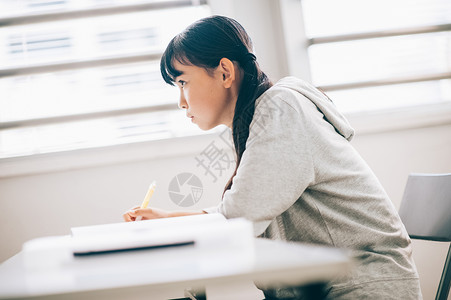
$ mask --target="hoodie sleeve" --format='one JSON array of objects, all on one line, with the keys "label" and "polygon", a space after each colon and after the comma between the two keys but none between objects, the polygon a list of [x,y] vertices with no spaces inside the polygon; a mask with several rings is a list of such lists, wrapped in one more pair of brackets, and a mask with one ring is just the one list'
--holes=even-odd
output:
[{"label": "hoodie sleeve", "polygon": [[309,138],[306,134],[305,126],[306,122],[303,114],[295,109],[283,99],[285,95],[293,97],[291,93],[279,94],[273,98],[269,92],[258,102],[250,128],[250,132],[242,158],[241,163],[233,180],[232,188],[224,194],[223,200],[217,208],[204,210],[209,213],[218,212],[229,218],[244,217],[254,222],[255,236],[261,235],[274,218],[281,214],[297,201],[301,194],[314,181],[314,169],[309,146]]}]

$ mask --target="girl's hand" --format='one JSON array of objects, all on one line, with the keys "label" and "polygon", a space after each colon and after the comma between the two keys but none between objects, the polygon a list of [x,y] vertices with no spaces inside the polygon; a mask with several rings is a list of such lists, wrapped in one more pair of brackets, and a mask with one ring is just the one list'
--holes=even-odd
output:
[{"label": "girl's hand", "polygon": [[142,209],[138,206],[132,208],[124,213],[123,217],[126,222],[135,221],[138,216],[141,216],[143,221],[144,220],[163,218],[171,217],[170,213],[167,211],[161,209],[153,208],[148,208]]}]

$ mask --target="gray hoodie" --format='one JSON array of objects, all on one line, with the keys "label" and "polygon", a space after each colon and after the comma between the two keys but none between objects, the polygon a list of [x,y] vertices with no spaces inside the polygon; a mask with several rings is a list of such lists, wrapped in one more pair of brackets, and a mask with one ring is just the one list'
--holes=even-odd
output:
[{"label": "gray hoodie", "polygon": [[[410,240],[395,208],[372,171],[349,142],[354,135],[354,131],[329,98],[308,83],[293,77],[287,77],[278,82],[258,98],[248,140],[231,189],[224,194],[223,200],[217,207],[204,210],[209,213],[219,212],[229,218],[244,217],[254,222],[255,235],[267,238],[327,245],[350,249],[356,265],[352,272],[343,278],[338,278],[330,284],[329,296],[334,299],[421,299],[418,276],[411,254]],[[289,289],[269,290],[261,286],[268,298],[299,297],[297,288]]]}]

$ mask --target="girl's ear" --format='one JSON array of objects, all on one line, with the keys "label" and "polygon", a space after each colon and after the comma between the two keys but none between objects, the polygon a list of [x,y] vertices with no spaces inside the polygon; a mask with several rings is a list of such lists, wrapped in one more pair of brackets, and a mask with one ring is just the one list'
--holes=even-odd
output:
[{"label": "girl's ear", "polygon": [[236,76],[235,71],[235,66],[233,62],[227,58],[222,58],[219,63],[218,70],[220,75],[222,79],[222,83],[225,88],[230,88],[235,80]]}]

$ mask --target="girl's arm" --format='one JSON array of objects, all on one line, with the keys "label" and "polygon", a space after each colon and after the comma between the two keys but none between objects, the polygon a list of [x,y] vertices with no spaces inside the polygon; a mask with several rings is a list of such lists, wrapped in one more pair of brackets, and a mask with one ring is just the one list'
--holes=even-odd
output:
[{"label": "girl's arm", "polygon": [[138,206],[126,211],[123,215],[123,217],[126,222],[135,221],[138,216],[142,216],[142,220],[175,217],[204,214],[207,212],[201,211],[169,211],[161,209],[155,208],[148,208],[142,209]]},{"label": "girl's arm", "polygon": [[274,218],[280,215],[295,203],[308,186],[315,182],[315,172],[310,145],[316,139],[309,136],[309,131],[306,124],[308,117],[304,111],[294,109],[290,104],[299,100],[293,99],[290,103],[284,102],[292,95],[288,94],[282,99],[278,97],[272,98],[268,95],[258,104],[243,156],[232,186],[224,195],[223,200],[217,207],[205,210],[210,213],[221,213],[227,218],[243,217],[254,222],[255,235],[260,235],[267,227]]}]

